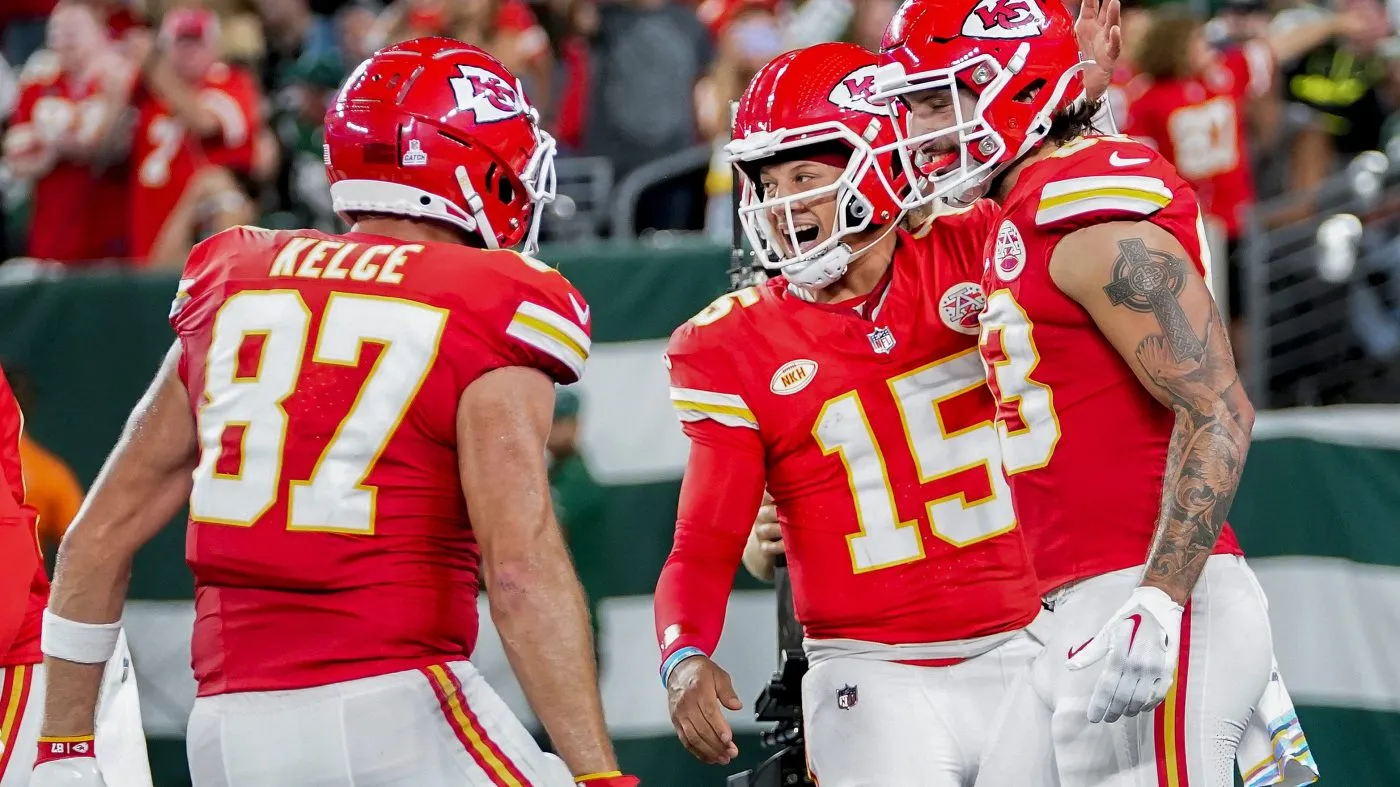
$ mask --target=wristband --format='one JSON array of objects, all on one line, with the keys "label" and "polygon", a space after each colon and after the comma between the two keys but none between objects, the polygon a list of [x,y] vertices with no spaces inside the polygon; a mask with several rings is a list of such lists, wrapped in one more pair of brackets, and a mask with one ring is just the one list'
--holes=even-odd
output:
[{"label": "wristband", "polygon": [[121,621],[99,624],[82,623],[66,619],[45,608],[42,618],[41,650],[47,656],[79,664],[105,664],[114,654],[121,631]]},{"label": "wristband", "polygon": [[669,675],[680,662],[692,656],[708,656],[703,651],[696,647],[690,646],[686,646],[676,651],[664,660],[660,670],[663,686],[668,684]]},{"label": "wristband", "polygon": [[94,735],[89,735],[68,737],[39,737],[36,766],[50,761],[82,757],[94,757]]},{"label": "wristband", "polygon": [[573,777],[576,784],[583,784],[587,782],[621,777],[623,772],[616,770],[612,771],[595,773]]}]

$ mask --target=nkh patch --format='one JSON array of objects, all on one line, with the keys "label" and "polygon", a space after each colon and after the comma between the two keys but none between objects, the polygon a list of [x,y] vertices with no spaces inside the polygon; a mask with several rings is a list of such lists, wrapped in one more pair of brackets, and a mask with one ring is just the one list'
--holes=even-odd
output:
[{"label": "nkh patch", "polygon": [[846,685],[836,691],[837,704],[838,708],[844,710],[849,710],[857,704],[858,700],[858,690],[856,686]]}]

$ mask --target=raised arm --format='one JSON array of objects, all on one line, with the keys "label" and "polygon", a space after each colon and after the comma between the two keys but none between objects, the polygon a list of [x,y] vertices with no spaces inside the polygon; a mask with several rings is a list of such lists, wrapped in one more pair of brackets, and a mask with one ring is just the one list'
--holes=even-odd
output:
[{"label": "raised arm", "polygon": [[469,385],[460,398],[457,416],[459,471],[474,531],[482,551],[482,573],[491,613],[515,675],[560,756],[576,776],[617,772],[617,762],[603,717],[587,605],[553,510],[545,460],[545,446],[553,415],[554,383],[545,373],[529,367],[512,366],[493,370]]},{"label": "raised arm", "polygon": [[187,504],[198,454],[195,422],[186,390],[179,377],[180,345],[173,344],[149,389],[136,406],[122,434],[58,550],[56,574],[43,630],[47,693],[41,734],[45,737],[89,737],[94,731],[94,714],[105,663],[114,650],[134,555]]}]

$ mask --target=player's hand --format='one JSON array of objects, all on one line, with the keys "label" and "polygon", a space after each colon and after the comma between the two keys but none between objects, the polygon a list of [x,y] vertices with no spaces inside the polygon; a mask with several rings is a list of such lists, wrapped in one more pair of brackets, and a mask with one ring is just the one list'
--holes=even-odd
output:
[{"label": "player's hand", "polygon": [[1120,0],[1083,0],[1078,18],[1075,23],[1075,34],[1081,53],[1094,61],[1094,65],[1086,66],[1084,74],[1084,87],[1090,101],[1097,100],[1103,97],[1111,83],[1112,76],[1121,52],[1121,11]]},{"label": "player's hand", "polygon": [[1166,696],[1173,682],[1178,659],[1183,608],[1160,589],[1153,587],[1138,587],[1127,601],[1092,639],[1072,651],[1066,667],[1073,671],[1084,669],[1104,660],[1104,665],[1089,701],[1087,717],[1090,722],[1113,722],[1124,716],[1135,716],[1160,704]]},{"label": "player's hand", "polygon": [[616,772],[588,775],[575,778],[575,784],[587,787],[639,787],[641,780],[637,777]]},{"label": "player's hand", "polygon": [[671,719],[681,741],[688,751],[703,762],[711,764],[728,764],[738,753],[732,731],[722,712],[722,707],[738,711],[744,707],[733,687],[731,677],[710,659],[700,654],[682,660],[670,673],[667,684],[668,700]]},{"label": "player's hand", "polygon": [[756,518],[753,530],[753,534],[758,543],[763,554],[773,556],[783,554],[785,550],[775,504],[772,497],[765,491],[763,501]]},{"label": "player's hand", "polygon": [[37,760],[29,780],[29,787],[107,787],[95,759],[92,737],[79,739],[48,740],[40,739]]}]

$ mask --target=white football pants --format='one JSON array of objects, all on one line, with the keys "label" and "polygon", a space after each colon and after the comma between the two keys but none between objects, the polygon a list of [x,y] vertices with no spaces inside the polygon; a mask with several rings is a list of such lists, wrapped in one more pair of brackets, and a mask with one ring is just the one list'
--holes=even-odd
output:
[{"label": "white football pants", "polygon": [[542,753],[535,741],[469,662],[457,662],[299,690],[232,693],[196,698],[189,720],[187,746],[193,785],[200,787],[489,787],[513,785],[536,787],[573,787],[572,775],[558,758]]},{"label": "white football pants", "polygon": [[1024,630],[991,651],[952,666],[930,667],[851,657],[832,657],[813,666],[803,680],[803,710],[809,769],[823,787],[971,787],[977,775],[979,762],[996,711],[1015,678],[1026,670],[1041,646]]},{"label": "white football pants", "polygon": [[[105,667],[95,726],[95,746],[98,763],[108,787],[151,787],[152,781],[146,749],[136,680],[123,632],[119,638],[116,651]],[[37,743],[44,709],[45,671],[42,664],[0,668],[0,787],[27,787],[37,751]]]},{"label": "white football pants", "polygon": [[1090,723],[1086,717],[1088,702],[1103,664],[1073,673],[1065,668],[1069,650],[1085,643],[1128,598],[1142,575],[1141,566],[1090,578],[1052,595],[1054,607],[1043,653],[1010,691],[983,760],[978,787],[1206,787],[1231,787],[1239,741],[1272,674],[1271,633],[1263,592],[1243,558],[1226,555],[1210,556],[1184,615],[1177,678],[1166,700],[1153,711],[1110,723]]}]

